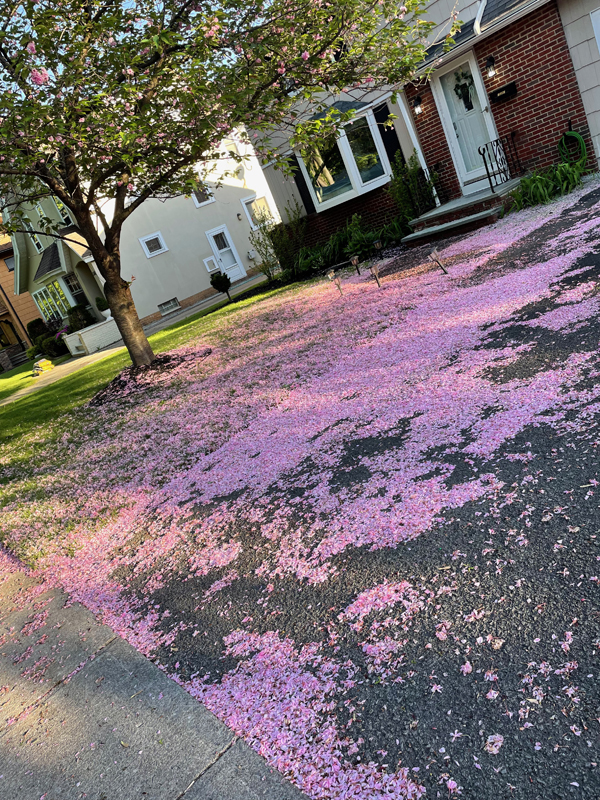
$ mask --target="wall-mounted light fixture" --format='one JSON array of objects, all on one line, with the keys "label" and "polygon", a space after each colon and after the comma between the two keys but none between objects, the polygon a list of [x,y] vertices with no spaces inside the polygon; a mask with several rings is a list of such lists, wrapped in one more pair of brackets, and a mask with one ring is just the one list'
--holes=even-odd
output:
[{"label": "wall-mounted light fixture", "polygon": [[487,73],[489,78],[493,78],[496,74],[495,59],[492,55],[487,58],[486,65]]},{"label": "wall-mounted light fixture", "polygon": [[242,215],[239,211],[237,214],[237,216],[238,220],[242,221]]},{"label": "wall-mounted light fixture", "polygon": [[413,105],[414,113],[417,115],[421,114],[423,110],[422,105],[422,100],[421,96],[417,96],[413,101]]}]

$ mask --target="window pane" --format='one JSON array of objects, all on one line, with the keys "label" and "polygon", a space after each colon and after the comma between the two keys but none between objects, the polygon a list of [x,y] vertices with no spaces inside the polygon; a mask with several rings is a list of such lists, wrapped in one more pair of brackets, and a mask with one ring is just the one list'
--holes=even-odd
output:
[{"label": "window pane", "polygon": [[219,251],[226,250],[229,246],[229,244],[224,234],[225,233],[220,232],[214,235],[214,240]]},{"label": "window pane", "polygon": [[200,204],[204,203],[210,200],[211,196],[206,188],[196,189],[193,193],[195,197],[197,202]]},{"label": "window pane", "polygon": [[145,243],[146,247],[149,253],[154,253],[159,251],[163,249],[162,241],[157,237],[146,240]]},{"label": "window pane", "polygon": [[384,169],[380,159],[366,118],[363,117],[347,127],[346,132],[347,136],[362,182],[366,183],[384,175]]},{"label": "window pane", "polygon": [[58,281],[55,281],[46,287],[60,316],[67,316],[68,312],[70,306],[62,289]]},{"label": "window pane", "polygon": [[330,140],[317,148],[301,153],[314,189],[318,199],[321,203],[352,190],[352,185],[341,155],[338,145],[335,140]]},{"label": "window pane", "polygon": [[263,197],[250,201],[246,204],[251,218],[254,224],[258,225],[259,222],[272,217],[266,198]]},{"label": "window pane", "polygon": [[15,261],[14,255],[10,257],[5,257],[4,260],[7,268],[9,272],[10,272],[14,271]]}]

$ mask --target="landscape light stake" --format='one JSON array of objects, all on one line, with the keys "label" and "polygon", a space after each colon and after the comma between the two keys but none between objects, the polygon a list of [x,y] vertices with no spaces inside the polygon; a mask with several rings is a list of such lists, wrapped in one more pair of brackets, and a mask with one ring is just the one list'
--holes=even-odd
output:
[{"label": "landscape light stake", "polygon": [[352,265],[356,268],[357,274],[360,275],[359,262],[359,256],[357,255],[353,255],[350,260]]},{"label": "landscape light stake", "polygon": [[445,268],[442,263],[438,252],[436,247],[428,257],[428,260],[438,265],[442,270],[445,274],[449,274]]},{"label": "landscape light stake", "polygon": [[335,274],[334,270],[330,270],[327,274],[327,277],[336,285],[339,290],[341,296],[343,296],[343,292],[341,286],[341,280],[339,276]]},{"label": "landscape light stake", "polygon": [[381,288],[381,285],[379,277],[379,270],[378,265],[375,261],[374,263],[370,265],[370,269],[371,273],[375,278],[377,282],[378,287]]}]

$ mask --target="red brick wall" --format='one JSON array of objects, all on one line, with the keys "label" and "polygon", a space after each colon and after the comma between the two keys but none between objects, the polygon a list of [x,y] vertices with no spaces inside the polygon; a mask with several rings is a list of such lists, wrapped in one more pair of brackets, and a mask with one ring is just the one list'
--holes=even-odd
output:
[{"label": "red brick wall", "polygon": [[[485,39],[473,48],[488,93],[513,81],[517,83],[517,96],[503,103],[489,104],[500,137],[516,131],[516,146],[524,169],[544,168],[558,161],[557,142],[567,129],[570,118],[574,130],[583,136],[587,146],[589,166],[597,167],[583,105],[567,43],[556,4],[552,1],[494,35]],[[421,95],[423,112],[414,119],[427,164],[430,168],[440,161],[440,181],[448,199],[460,195],[460,189],[440,118],[429,85],[406,86],[406,94],[410,104],[417,95]],[[485,64],[489,55],[495,58],[496,76],[488,78]]]},{"label": "red brick wall", "polygon": [[437,172],[443,195],[445,201],[461,196],[461,191],[450,151],[429,83],[420,84],[407,86],[405,90],[408,102],[412,110],[414,98],[421,96],[422,113],[418,115],[413,113],[413,117],[422,149],[429,169]]},{"label": "red brick wall", "polygon": [[392,221],[398,214],[397,207],[384,186],[327,210],[309,215],[304,243],[308,246],[324,243],[336,231],[345,225],[355,213],[360,215],[363,226],[367,229],[374,229],[379,228]]},{"label": "red brick wall", "polygon": [[[523,166],[528,169],[542,168],[558,161],[557,142],[567,129],[570,118],[574,129],[583,136],[587,146],[589,166],[597,167],[586,117],[570,54],[556,3],[552,2],[538,9],[507,28],[481,42],[475,49],[481,73],[488,93],[515,80],[517,85],[517,96],[509,101],[490,105],[499,136],[517,131],[516,143]],[[495,57],[496,77],[488,78],[485,63],[490,54]]]}]

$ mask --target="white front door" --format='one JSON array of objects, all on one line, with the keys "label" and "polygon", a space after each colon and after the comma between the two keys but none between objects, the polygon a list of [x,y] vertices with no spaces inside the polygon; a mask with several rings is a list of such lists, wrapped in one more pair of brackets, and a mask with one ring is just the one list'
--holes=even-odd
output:
[{"label": "white front door", "polygon": [[481,146],[497,138],[494,122],[489,109],[486,92],[478,69],[472,54],[468,54],[433,77],[432,85],[436,102],[464,195],[481,190],[487,185],[486,172],[482,156],[478,151]]},{"label": "white front door", "polygon": [[232,282],[237,281],[246,276],[246,272],[238,255],[230,235],[226,226],[221,226],[206,233],[220,271],[228,275]]}]

